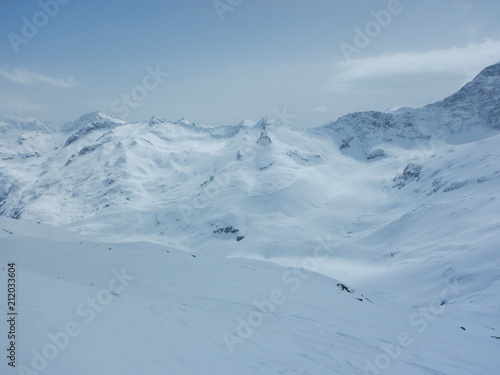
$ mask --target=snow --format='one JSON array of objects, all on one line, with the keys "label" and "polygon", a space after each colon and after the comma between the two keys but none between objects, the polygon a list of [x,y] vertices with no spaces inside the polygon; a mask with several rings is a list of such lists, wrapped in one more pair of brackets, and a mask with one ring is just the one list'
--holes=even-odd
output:
[{"label": "snow", "polygon": [[[0,146],[0,270],[5,281],[6,263],[15,261],[18,267],[19,315],[18,365],[30,367],[34,349],[41,353],[54,335],[75,334],[42,371],[21,372],[7,368],[7,373],[87,374],[91,373],[204,374],[234,373],[241,374],[497,374],[500,363],[497,357],[500,286],[498,248],[500,244],[499,206],[500,144],[498,120],[500,73],[498,64],[487,69],[457,93],[444,100],[419,109],[401,108],[386,113],[370,112],[354,113],[317,129],[292,129],[271,118],[214,128],[182,119],[174,122],[154,117],[148,121],[130,123],[97,111],[61,127],[37,121],[3,118]],[[119,291],[106,292],[116,275],[131,275]],[[92,309],[89,298],[106,302]],[[0,309],[5,317],[5,302]]]},{"label": "snow", "polygon": [[[438,315],[420,312],[416,308],[397,303],[356,290],[348,293],[337,286],[338,281],[306,270],[279,267],[270,263],[246,259],[231,259],[210,255],[193,256],[166,246],[143,242],[115,244],[99,242],[55,228],[0,218],[2,251],[1,264],[15,259],[18,269],[19,322],[18,366],[30,367],[34,349],[40,353],[51,341],[49,334],[58,335],[70,323],[77,324],[78,331],[40,373],[61,374],[115,373],[128,374],[200,373],[213,374],[224,372],[246,374],[258,373],[321,374],[363,373],[367,361],[373,362],[384,352],[377,347],[382,343],[391,345],[397,354],[395,343],[402,332],[408,332],[411,345],[403,349],[385,373],[420,374],[423,368],[438,373],[493,373],[498,364],[494,355],[495,341],[489,337],[498,323],[496,314],[478,303],[466,304],[462,295],[444,305]],[[117,273],[126,279],[123,288],[108,299],[103,292]],[[95,310],[87,298],[96,298]],[[437,287],[438,292],[447,286],[441,282]],[[242,332],[241,338],[237,335],[239,325]],[[463,285],[457,283],[460,293]],[[457,365],[456,356],[462,359]]]}]

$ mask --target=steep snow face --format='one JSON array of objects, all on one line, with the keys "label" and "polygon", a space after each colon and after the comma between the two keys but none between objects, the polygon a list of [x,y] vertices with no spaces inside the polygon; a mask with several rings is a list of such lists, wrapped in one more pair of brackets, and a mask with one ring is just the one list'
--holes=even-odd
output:
[{"label": "steep snow face", "polygon": [[387,113],[377,112],[359,112],[347,115],[323,127],[323,134],[330,136],[334,139],[343,153],[361,160],[380,158],[384,156],[377,146],[381,144],[391,143],[407,149],[426,142],[430,137],[441,139],[449,143],[459,144],[486,138],[500,131],[500,63],[484,69],[475,79],[464,86],[456,93],[443,100],[418,109],[402,108]]}]

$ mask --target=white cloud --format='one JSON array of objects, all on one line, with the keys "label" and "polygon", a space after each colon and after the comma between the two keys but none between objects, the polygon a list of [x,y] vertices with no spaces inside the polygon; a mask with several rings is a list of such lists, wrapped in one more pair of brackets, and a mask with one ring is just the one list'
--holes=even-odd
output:
[{"label": "white cloud", "polygon": [[76,86],[78,83],[76,79],[72,76],[62,77],[52,77],[23,69],[13,68],[0,68],[0,76],[13,82],[18,83],[23,85],[44,84],[52,85],[52,86],[64,88],[70,88]]},{"label": "white cloud", "polygon": [[387,54],[375,57],[342,62],[338,62],[333,66],[339,71],[330,80],[327,85],[328,89],[339,92],[366,91],[375,87],[374,82],[383,79],[389,80],[399,77],[404,77],[406,82],[413,77],[413,84],[417,85],[435,74],[444,74],[461,76],[465,80],[469,80],[481,70],[487,66],[500,61],[500,41],[488,39],[481,43],[471,43],[462,48],[453,48],[421,52],[408,52]]},{"label": "white cloud", "polygon": [[324,106],[321,106],[314,108],[309,111],[313,112],[326,112],[328,109],[328,107]]}]

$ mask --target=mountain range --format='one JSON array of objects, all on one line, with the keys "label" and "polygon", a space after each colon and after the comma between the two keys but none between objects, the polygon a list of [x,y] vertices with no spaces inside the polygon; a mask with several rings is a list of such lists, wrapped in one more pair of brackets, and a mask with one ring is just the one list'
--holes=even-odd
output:
[{"label": "mountain range", "polygon": [[[156,117],[140,122],[128,122],[102,112],[91,112],[62,126],[22,116],[0,116],[0,233],[1,265],[15,257],[23,271],[24,283],[38,286],[32,290],[25,286],[26,338],[21,351],[26,359],[34,356],[28,340],[42,349],[50,332],[56,332],[73,315],[77,302],[99,291],[112,269],[124,266],[135,279],[130,288],[116,297],[107,315],[87,329],[51,362],[49,374],[128,373],[161,374],[170,365],[170,373],[309,374],[496,374],[500,364],[494,353],[499,345],[500,243],[499,211],[500,155],[500,63],[484,69],[477,77],[446,99],[415,109],[405,107],[385,112],[355,112],[318,128],[291,128],[278,119],[267,117],[234,125],[212,127],[184,120],[169,121]],[[73,367],[86,346],[102,340],[97,360]],[[54,304],[38,296],[50,289],[61,294]],[[103,353],[115,353],[123,357],[115,364]],[[251,312],[260,314],[262,322],[253,326]]]}]

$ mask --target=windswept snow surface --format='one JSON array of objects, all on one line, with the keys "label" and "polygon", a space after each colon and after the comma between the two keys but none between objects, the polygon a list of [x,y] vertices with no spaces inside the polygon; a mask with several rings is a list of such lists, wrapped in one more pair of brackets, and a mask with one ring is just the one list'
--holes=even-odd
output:
[{"label": "windswept snow surface", "polygon": [[[354,113],[317,129],[292,129],[272,117],[231,126],[211,127],[183,120],[173,122],[154,117],[148,121],[129,123],[101,112],[90,113],[60,127],[25,117],[0,118],[0,267],[5,275],[7,262],[17,262],[19,315],[18,365],[27,366],[24,370],[6,368],[14,374],[140,374],[433,374],[499,374],[500,270],[499,184],[500,180],[500,63],[488,68],[453,96],[419,109],[402,108],[388,113],[372,112]],[[52,343],[51,336],[64,340],[53,359],[34,357]],[[70,323],[74,337],[57,336]],[[105,291],[122,279],[120,291]]]},{"label": "windswept snow surface", "polygon": [[[339,281],[307,270],[281,267],[270,263],[246,259],[227,259],[211,255],[193,255],[169,247],[145,242],[117,243],[96,242],[86,237],[50,227],[0,218],[2,280],[6,279],[6,264],[15,260],[17,269],[18,331],[16,369],[7,370],[4,357],[2,373],[11,374],[153,374],[355,374],[372,373],[373,369],[389,374],[493,374],[498,370],[497,341],[492,338],[498,328],[498,310],[493,305],[496,288],[483,288],[480,294],[471,294],[465,282],[451,272],[433,286],[440,291],[419,308],[367,294],[360,290],[343,290]],[[424,276],[413,281],[424,285],[427,281]],[[7,309],[2,304],[1,312],[4,317]]]}]

